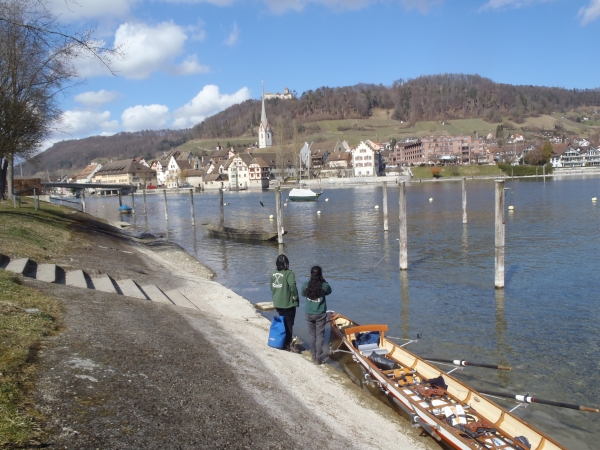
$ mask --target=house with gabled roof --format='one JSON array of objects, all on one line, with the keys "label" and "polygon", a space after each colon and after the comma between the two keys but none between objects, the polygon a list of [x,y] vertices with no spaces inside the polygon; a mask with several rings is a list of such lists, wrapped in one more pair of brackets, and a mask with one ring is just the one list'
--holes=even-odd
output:
[{"label": "house with gabled roof", "polygon": [[249,187],[254,187],[258,188],[267,189],[269,185],[271,174],[269,166],[262,158],[258,157],[254,157],[249,165]]},{"label": "house with gabled roof", "polygon": [[150,168],[132,159],[109,162],[101,167],[95,174],[93,178],[93,183],[114,184],[131,184],[139,186],[145,186],[157,183],[156,172]]},{"label": "house with gabled roof", "polygon": [[78,183],[91,183],[94,176],[97,172],[99,170],[103,167],[100,163],[92,162],[87,167],[80,172],[74,176],[71,180],[71,182]]},{"label": "house with gabled roof", "polygon": [[229,181],[229,190],[246,190],[249,185],[249,166],[252,160],[254,159],[252,155],[243,153],[242,154],[238,154],[228,160],[224,167],[227,172]]}]

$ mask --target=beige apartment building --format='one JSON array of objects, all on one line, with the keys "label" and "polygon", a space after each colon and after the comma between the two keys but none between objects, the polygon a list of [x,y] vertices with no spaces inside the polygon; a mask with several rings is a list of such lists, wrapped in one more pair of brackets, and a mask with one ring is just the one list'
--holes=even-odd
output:
[{"label": "beige apartment building", "polygon": [[132,159],[109,162],[100,168],[93,177],[93,183],[112,184],[132,184],[140,186],[155,185],[157,181],[156,171]]}]

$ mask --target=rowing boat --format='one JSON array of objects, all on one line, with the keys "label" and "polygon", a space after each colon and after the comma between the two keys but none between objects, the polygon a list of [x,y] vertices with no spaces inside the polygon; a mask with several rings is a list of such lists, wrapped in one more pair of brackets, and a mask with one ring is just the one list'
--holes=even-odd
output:
[{"label": "rowing boat", "polygon": [[241,229],[209,224],[203,224],[204,227],[210,235],[217,237],[261,241],[273,241],[278,239],[278,232],[265,232],[245,229]]},{"label": "rowing boat", "polygon": [[[422,428],[438,441],[443,442],[455,449],[467,450],[476,449],[505,450],[552,450],[565,449],[558,443],[471,388],[423,359],[413,354],[385,337],[389,326],[380,324],[360,325],[339,314],[333,314],[330,320],[332,332],[341,340],[336,352],[344,345],[363,370],[366,379],[371,380],[403,410],[409,415],[411,421]],[[364,333],[375,334],[377,342],[369,344],[358,344],[357,339]]]}]

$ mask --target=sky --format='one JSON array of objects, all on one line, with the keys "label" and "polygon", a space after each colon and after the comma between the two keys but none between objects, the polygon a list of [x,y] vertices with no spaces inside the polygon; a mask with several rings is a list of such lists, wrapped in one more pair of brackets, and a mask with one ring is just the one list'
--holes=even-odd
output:
[{"label": "sky", "polygon": [[114,75],[92,59],[77,60],[77,68],[84,82],[68,90],[60,100],[64,113],[59,129],[45,147],[57,141],[129,131],[188,128],[236,103],[260,98],[262,81],[267,92],[282,92],[285,86],[298,94],[324,86],[335,87],[366,83],[390,85],[396,80],[443,73],[479,74],[500,83],[553,86],[584,89],[600,87],[600,63],[597,46],[600,36],[600,0],[76,0],[50,0],[49,7],[72,31],[95,27],[95,37],[107,47],[121,46],[124,58],[113,62]]}]

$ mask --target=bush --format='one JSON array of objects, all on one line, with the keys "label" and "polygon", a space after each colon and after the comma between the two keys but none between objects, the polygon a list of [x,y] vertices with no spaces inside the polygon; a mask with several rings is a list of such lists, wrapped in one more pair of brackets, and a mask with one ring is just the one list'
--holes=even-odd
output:
[{"label": "bush", "polygon": [[431,170],[432,176],[436,178],[440,178],[441,176],[441,168],[437,167],[433,167],[429,170]]}]

